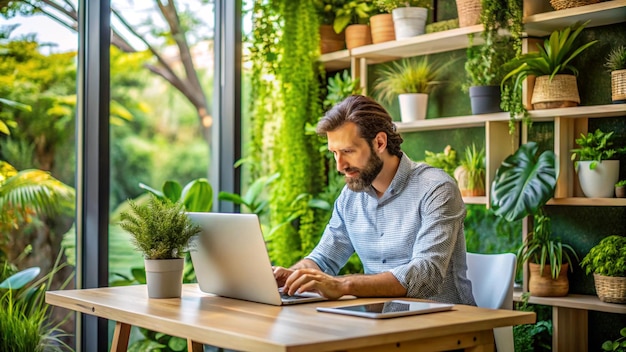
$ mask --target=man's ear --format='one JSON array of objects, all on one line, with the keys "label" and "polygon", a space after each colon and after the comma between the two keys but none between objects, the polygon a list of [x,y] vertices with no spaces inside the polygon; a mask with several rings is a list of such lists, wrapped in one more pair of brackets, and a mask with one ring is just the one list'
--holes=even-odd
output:
[{"label": "man's ear", "polygon": [[381,153],[386,149],[387,145],[387,134],[384,132],[380,132],[375,136],[373,144],[375,150],[379,153]]}]

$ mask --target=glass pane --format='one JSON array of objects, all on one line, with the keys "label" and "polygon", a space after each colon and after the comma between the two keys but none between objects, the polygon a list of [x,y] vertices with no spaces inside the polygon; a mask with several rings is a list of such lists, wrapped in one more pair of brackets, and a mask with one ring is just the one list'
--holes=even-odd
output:
[{"label": "glass pane", "polygon": [[[24,350],[34,350],[39,343],[47,346],[63,344],[75,349],[74,336],[54,338],[61,332],[52,326],[68,317],[58,328],[74,335],[74,314],[66,311],[47,309],[43,302],[28,309],[18,303],[27,299],[19,294],[32,287],[42,287],[52,290],[74,287],[75,262],[74,245],[74,229],[75,139],[76,75],[77,35],[74,29],[75,19],[59,11],[52,11],[45,5],[40,13],[33,13],[33,8],[21,2],[11,2],[1,8],[3,16],[0,20],[0,109],[0,235],[0,282],[18,271],[22,276],[31,272],[37,275],[24,286],[12,286],[9,296],[3,294],[0,300],[0,320],[4,322],[0,332],[3,337],[0,350],[11,349],[16,346],[22,346]],[[25,333],[29,324],[40,326],[39,334],[31,335]],[[49,286],[36,278],[51,278]],[[44,319],[50,315],[52,324],[45,324]],[[21,310],[25,318],[17,316]],[[12,304],[16,309],[6,309]]]}]

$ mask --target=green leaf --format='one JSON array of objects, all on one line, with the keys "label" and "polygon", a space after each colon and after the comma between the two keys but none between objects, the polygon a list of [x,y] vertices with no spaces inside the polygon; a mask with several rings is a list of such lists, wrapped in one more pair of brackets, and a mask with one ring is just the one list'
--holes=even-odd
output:
[{"label": "green leaf", "polygon": [[139,187],[153,194],[159,198],[160,199],[164,199],[165,197],[166,196],[162,192],[151,187],[145,184],[141,183],[139,183]]},{"label": "green leaf", "polygon": [[497,170],[492,186],[492,195],[491,206],[496,215],[503,217],[508,221],[516,221],[528,215],[535,214],[554,194],[558,172],[555,166],[555,154],[551,151],[544,151],[538,158],[536,155],[538,148],[537,144],[532,141],[521,146],[516,152],[505,159]]},{"label": "green leaf", "polygon": [[164,183],[163,188],[162,186],[164,196],[168,199],[173,202],[177,202],[181,197],[182,191],[182,187],[178,182],[170,180],[169,180]]},{"label": "green leaf", "polygon": [[200,178],[189,182],[182,191],[182,203],[184,204],[186,211],[193,212],[208,212],[212,210],[213,194],[213,190],[208,180],[204,178]]},{"label": "green leaf", "polygon": [[30,267],[32,268],[25,269],[19,272],[14,274],[6,279],[0,283],[0,288],[5,289],[19,289],[23,287],[33,280],[39,275],[40,271],[40,267]]},{"label": "green leaf", "polygon": [[237,194],[228,192],[221,191],[218,195],[218,199],[221,200],[228,201],[233,203],[239,205],[245,204],[245,202],[241,196]]}]

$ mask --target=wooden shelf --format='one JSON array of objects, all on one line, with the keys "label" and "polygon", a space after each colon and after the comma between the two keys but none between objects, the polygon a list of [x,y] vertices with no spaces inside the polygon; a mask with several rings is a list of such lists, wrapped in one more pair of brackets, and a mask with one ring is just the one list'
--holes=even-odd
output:
[{"label": "wooden shelf", "polygon": [[348,68],[351,66],[351,58],[350,51],[347,49],[338,51],[324,54],[320,56],[319,61],[324,64],[327,71],[336,71]]},{"label": "wooden shelf", "polygon": [[[435,118],[404,123],[400,122],[396,123],[399,132],[411,132],[437,130],[462,128],[477,127],[483,127],[487,121],[496,122],[501,122],[508,121],[510,117],[508,112],[499,113],[451,117]],[[607,105],[584,106],[554,109],[531,110],[529,113],[531,120],[536,122],[543,121],[552,121],[555,117],[568,118],[590,118],[611,117],[626,116],[626,104],[609,104]]]},{"label": "wooden shelf", "polygon": [[[351,58],[366,58],[368,64],[382,63],[408,57],[438,53],[467,48],[469,44],[468,35],[474,34],[473,45],[479,45],[483,43],[482,35],[483,25],[475,25],[438,32],[425,34],[403,39],[368,45],[320,55],[320,62],[324,64],[328,71],[335,71],[351,67]],[[579,7],[530,15],[524,19],[526,33],[531,36],[547,36],[554,30],[567,26],[577,21],[591,20],[589,27],[600,26],[624,22],[626,18],[626,0],[613,0]]]},{"label": "wooden shelf", "polygon": [[[563,297],[544,297],[530,296],[528,303],[537,304],[556,307],[560,307],[604,312],[620,314],[626,314],[626,305],[622,304],[616,304],[601,302],[597,296],[593,295],[570,294]],[[513,301],[520,302],[522,301],[521,297],[522,293],[521,290],[514,290]]]},{"label": "wooden shelf", "polygon": [[577,206],[626,206],[626,198],[597,198],[575,197],[569,198],[554,198],[548,201],[547,205],[554,205]]},{"label": "wooden shelf", "polygon": [[587,27],[593,27],[607,25],[624,22],[626,18],[626,0],[612,0],[584,6],[536,14],[528,16],[524,19],[525,24],[524,27],[528,35],[533,36],[547,36],[553,31],[570,25],[578,21],[583,22],[591,20]]},{"label": "wooden shelf", "polygon": [[483,205],[487,204],[487,197],[485,196],[477,196],[475,197],[463,197],[463,200],[465,204],[478,204]]},{"label": "wooden shelf", "polygon": [[424,55],[450,51],[469,47],[469,34],[474,34],[473,45],[478,45],[483,43],[480,33],[484,30],[482,25],[467,26],[439,32],[425,34],[399,40],[391,41],[358,47],[351,50],[352,56],[359,58],[366,58],[369,64],[385,62],[418,55]]}]

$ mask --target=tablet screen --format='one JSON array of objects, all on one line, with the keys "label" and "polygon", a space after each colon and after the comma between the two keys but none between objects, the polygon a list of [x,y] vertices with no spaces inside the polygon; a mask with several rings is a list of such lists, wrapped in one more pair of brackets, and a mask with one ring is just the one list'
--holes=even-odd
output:
[{"label": "tablet screen", "polygon": [[396,301],[389,301],[387,302],[375,303],[371,304],[357,305],[352,306],[338,307],[338,309],[344,309],[346,310],[357,311],[375,313],[379,314],[383,313],[396,312],[402,312],[410,310],[410,304],[402,302]]},{"label": "tablet screen", "polygon": [[317,307],[317,311],[360,316],[372,318],[387,318],[401,316],[422,314],[453,309],[453,304],[430,302],[395,300],[389,300],[389,301],[365,304],[353,305],[334,307]]}]

